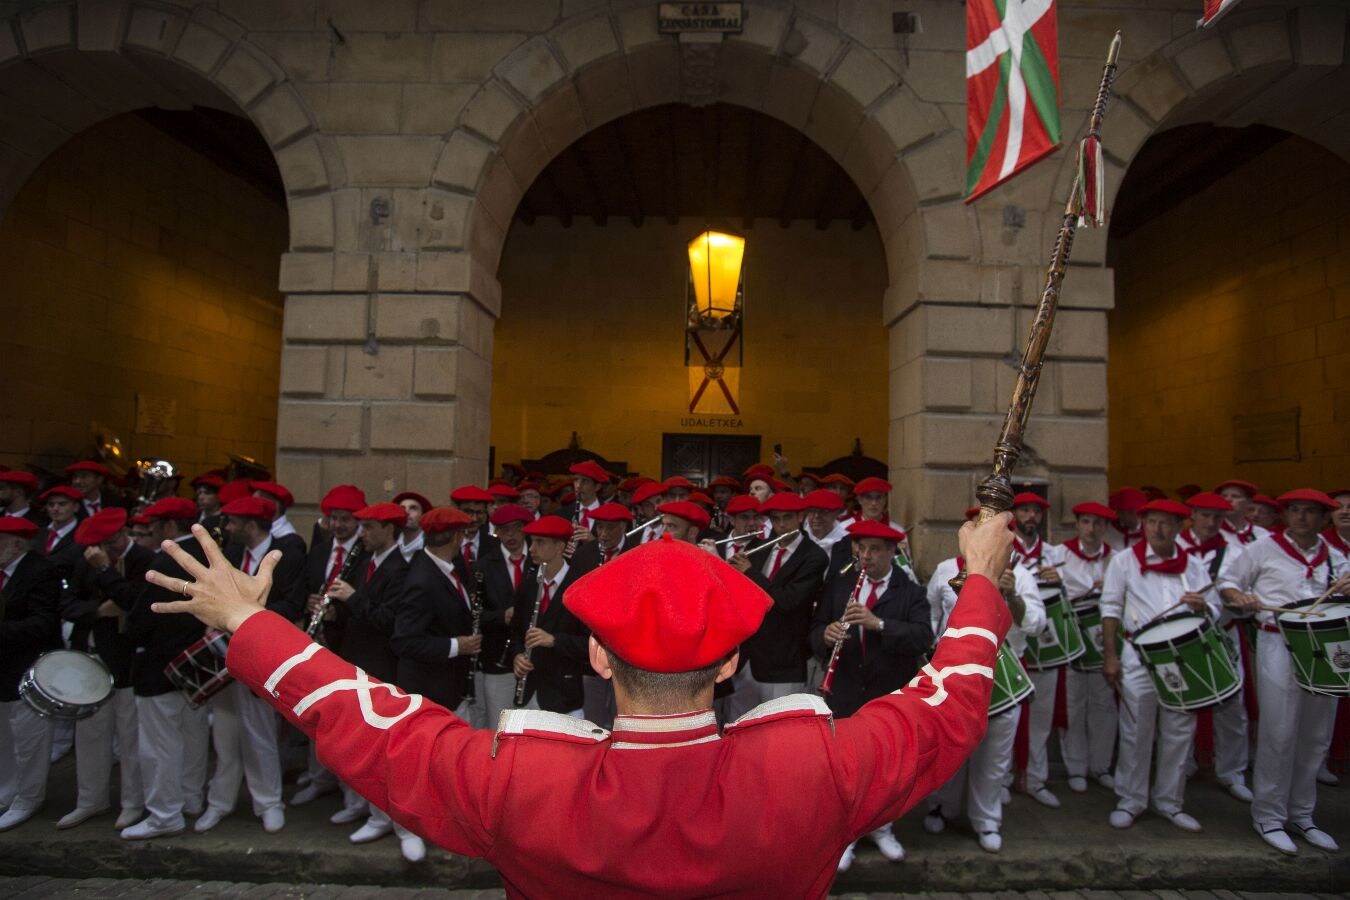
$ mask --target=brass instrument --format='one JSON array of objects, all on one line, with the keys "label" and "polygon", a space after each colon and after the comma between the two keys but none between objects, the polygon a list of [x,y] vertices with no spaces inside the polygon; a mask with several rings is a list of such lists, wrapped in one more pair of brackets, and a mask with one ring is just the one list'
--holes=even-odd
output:
[{"label": "brass instrument", "polygon": [[[358,542],[347,556],[339,573],[333,581],[341,580],[349,584],[359,565],[367,561],[368,556]],[[317,633],[332,601],[328,593],[329,589],[325,588],[319,608],[311,614],[304,632],[311,637]]]},{"label": "brass instrument", "polygon": [[[847,628],[835,643],[829,660],[825,674],[819,688],[820,692],[827,695],[832,692],[832,685],[842,650],[847,638]],[[844,611],[851,605],[858,603],[862,588],[866,578],[866,571],[859,564],[859,574]],[[844,625],[842,615],[839,625]],[[858,561],[855,556],[854,563]]]},{"label": "brass instrument", "polygon": [[136,460],[134,466],[140,477],[140,492],[134,503],[138,509],[148,506],[160,499],[176,494],[181,476],[171,461],[163,459],[141,458]]}]

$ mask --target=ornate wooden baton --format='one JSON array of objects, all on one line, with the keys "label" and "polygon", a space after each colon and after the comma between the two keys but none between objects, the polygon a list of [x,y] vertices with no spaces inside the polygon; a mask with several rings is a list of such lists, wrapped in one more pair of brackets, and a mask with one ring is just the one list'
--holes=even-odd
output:
[{"label": "ornate wooden baton", "polygon": [[[1062,223],[1047,270],[1045,284],[1035,317],[1031,324],[1005,420],[995,448],[992,472],[982,480],[975,492],[981,506],[978,522],[983,522],[1011,508],[1014,495],[1011,480],[1012,472],[1021,454],[1024,434],[1036,392],[1057,308],[1062,283],[1079,220],[1095,227],[1104,223],[1103,188],[1100,130],[1117,67],[1121,38],[1118,31],[1111,42],[1098,93],[1089,122],[1089,131],[1078,147],[1078,169],[1071,188]],[[965,583],[966,573],[962,569],[948,584],[958,592]]]}]

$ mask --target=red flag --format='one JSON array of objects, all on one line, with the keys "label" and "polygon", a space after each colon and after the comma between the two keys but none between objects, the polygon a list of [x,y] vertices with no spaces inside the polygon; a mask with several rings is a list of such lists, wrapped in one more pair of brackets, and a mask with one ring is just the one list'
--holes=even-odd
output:
[{"label": "red flag", "polygon": [[1197,23],[1198,27],[1208,27],[1237,4],[1238,0],[1204,0],[1202,19]]}]

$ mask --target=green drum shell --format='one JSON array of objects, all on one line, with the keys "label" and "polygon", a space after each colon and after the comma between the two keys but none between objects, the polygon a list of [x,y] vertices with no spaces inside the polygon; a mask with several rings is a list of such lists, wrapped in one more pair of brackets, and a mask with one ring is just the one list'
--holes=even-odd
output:
[{"label": "green drum shell", "polygon": [[990,700],[988,715],[991,717],[1006,711],[1028,699],[1034,692],[1034,687],[1020,661],[1008,645],[1004,643],[1000,647],[994,668],[993,689]]},{"label": "green drum shell", "polygon": [[1084,654],[1086,647],[1077,619],[1068,604],[1062,588],[1058,585],[1040,585],[1047,621],[1046,628],[1054,630],[1057,640],[1049,643],[1028,634],[1026,654],[1027,669],[1039,671],[1060,667],[1077,659]]},{"label": "green drum shell", "polygon": [[[1231,645],[1208,618],[1189,612],[1182,612],[1161,619],[1131,637],[1130,641],[1141,660],[1148,669],[1161,706],[1176,712],[1193,712],[1216,705],[1234,695],[1241,689],[1242,681],[1234,663]],[[1183,619],[1194,619],[1202,623],[1198,629],[1173,639],[1147,641],[1148,632],[1160,626]],[[1167,681],[1168,666],[1178,671],[1184,668],[1183,685],[1179,688]]]},{"label": "green drum shell", "polygon": [[[1286,648],[1292,657],[1294,678],[1299,687],[1311,693],[1327,696],[1350,696],[1350,625],[1350,617],[1344,615],[1350,605],[1350,598],[1342,596],[1325,600],[1317,611],[1327,610],[1333,617],[1321,619],[1281,615],[1275,617]],[[1311,606],[1316,600],[1307,599],[1284,605],[1288,610],[1299,610]]]},{"label": "green drum shell", "polygon": [[[1086,672],[1098,672],[1104,668],[1104,657],[1102,649],[1102,616],[1099,603],[1101,593],[1092,593],[1082,598],[1072,606],[1073,613],[1078,623],[1084,646],[1084,653],[1072,662],[1072,667],[1076,670]],[[1123,637],[1117,628],[1116,649],[1118,659],[1123,649]]]}]

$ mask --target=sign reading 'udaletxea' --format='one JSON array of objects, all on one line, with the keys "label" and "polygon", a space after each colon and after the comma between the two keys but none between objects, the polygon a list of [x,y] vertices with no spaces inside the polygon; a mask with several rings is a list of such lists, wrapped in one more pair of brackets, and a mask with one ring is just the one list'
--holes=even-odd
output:
[{"label": "sign reading 'udaletxea'", "polygon": [[658,6],[658,26],[661,33],[689,33],[693,32],[738,33],[742,32],[743,6],[742,2],[716,2],[694,3],[662,2]]}]

